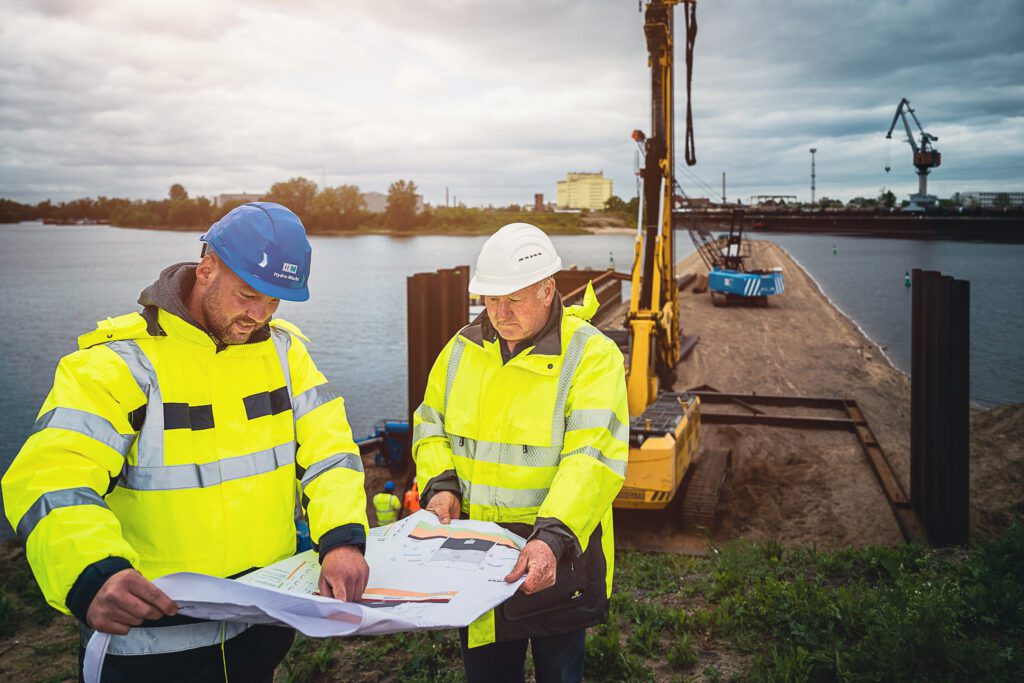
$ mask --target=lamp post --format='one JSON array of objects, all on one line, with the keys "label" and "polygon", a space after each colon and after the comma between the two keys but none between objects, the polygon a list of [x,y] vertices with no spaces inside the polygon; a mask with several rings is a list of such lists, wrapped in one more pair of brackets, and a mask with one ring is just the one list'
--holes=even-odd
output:
[{"label": "lamp post", "polygon": [[815,154],[817,150],[816,148],[810,148],[811,160],[811,200],[812,208],[815,203]]}]

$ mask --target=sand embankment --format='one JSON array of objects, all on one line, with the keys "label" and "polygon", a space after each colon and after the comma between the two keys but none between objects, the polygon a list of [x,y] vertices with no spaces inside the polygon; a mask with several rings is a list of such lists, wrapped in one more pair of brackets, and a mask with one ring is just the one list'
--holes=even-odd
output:
[{"label": "sand embankment", "polygon": [[[909,491],[910,378],[889,363],[879,348],[826,298],[812,278],[783,250],[772,242],[756,241],[752,243],[752,259],[757,267],[782,266],[786,280],[785,294],[772,298],[768,308],[714,307],[708,294],[683,293],[679,309],[685,334],[701,338],[691,355],[677,369],[677,391],[707,384],[722,392],[842,397],[857,400],[905,489]],[[707,448],[732,448],[734,467],[723,491],[721,512],[714,536],[718,542],[740,537],[756,540],[776,539],[787,545],[807,543],[822,546],[893,544],[903,541],[895,519],[856,438],[847,432],[811,431],[765,427],[703,424],[700,438]],[[983,536],[1003,528],[1012,514],[1024,511],[1024,406],[1009,406],[972,414],[972,534]],[[637,539],[641,545],[655,545],[655,536],[669,534],[666,524],[648,531],[625,515],[623,520],[630,533],[650,538]],[[680,262],[676,273],[707,272],[696,253]]]}]

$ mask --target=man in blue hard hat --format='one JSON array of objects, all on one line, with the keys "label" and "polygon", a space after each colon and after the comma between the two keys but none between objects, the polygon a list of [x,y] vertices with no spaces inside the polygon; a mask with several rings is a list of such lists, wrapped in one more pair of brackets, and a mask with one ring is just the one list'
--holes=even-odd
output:
[{"label": "man in blue hard hat", "polygon": [[297,494],[321,562],[320,594],[357,601],[365,587],[369,570],[363,557],[367,528],[362,462],[345,415],[344,401],[312,362],[299,328],[273,316],[281,300],[308,300],[311,248],[297,215],[275,203],[250,203],[232,210],[203,235],[202,260],[169,266],[138,298],[143,311],[109,319],[79,338],[79,350],[62,359],[34,429],[2,481],[6,515],[25,544],[28,559],[48,603],[82,621],[83,644],[95,629],[112,634],[101,681],[269,681],[295,638],[291,628],[203,621],[177,614],[177,606],[150,580],[181,570],[233,578],[291,555],[295,548]]},{"label": "man in blue hard hat", "polygon": [[382,491],[375,494],[372,500],[377,517],[378,525],[382,526],[396,521],[402,508],[401,502],[398,497],[394,494],[395,486],[394,482],[389,480],[384,485]]}]

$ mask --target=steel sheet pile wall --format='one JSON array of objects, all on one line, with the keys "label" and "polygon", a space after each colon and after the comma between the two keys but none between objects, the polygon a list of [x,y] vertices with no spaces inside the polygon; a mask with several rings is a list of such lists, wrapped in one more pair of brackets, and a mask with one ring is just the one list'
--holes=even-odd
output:
[{"label": "steel sheet pile wall", "polygon": [[945,276],[938,272],[915,269],[912,275],[913,299],[912,330],[911,475],[911,501],[934,546],[965,545],[969,540],[969,332],[970,283]]},{"label": "steel sheet pile wall", "polygon": [[419,273],[407,278],[408,398],[408,413],[411,426],[413,413],[422,401],[429,373],[437,356],[448,341],[455,333],[469,322],[469,266],[461,266],[450,269],[443,269],[433,273]]}]

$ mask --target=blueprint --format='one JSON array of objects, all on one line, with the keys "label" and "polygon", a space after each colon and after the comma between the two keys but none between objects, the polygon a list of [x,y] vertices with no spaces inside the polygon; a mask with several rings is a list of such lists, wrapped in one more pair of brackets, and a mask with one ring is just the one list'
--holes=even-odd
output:
[{"label": "blueprint", "polygon": [[[198,618],[222,621],[288,625],[311,637],[374,635],[415,630],[463,627],[512,596],[522,582],[506,583],[503,578],[511,571],[526,540],[492,523],[460,520],[442,526],[434,514],[423,510],[395,523],[370,530],[365,554],[370,570],[368,585],[359,603],[344,602],[318,595],[319,563],[315,551],[303,552],[234,580],[186,572],[159,577],[153,582],[179,605],[179,613]],[[110,635],[96,632],[87,647],[84,670],[86,683],[98,681]]]}]

